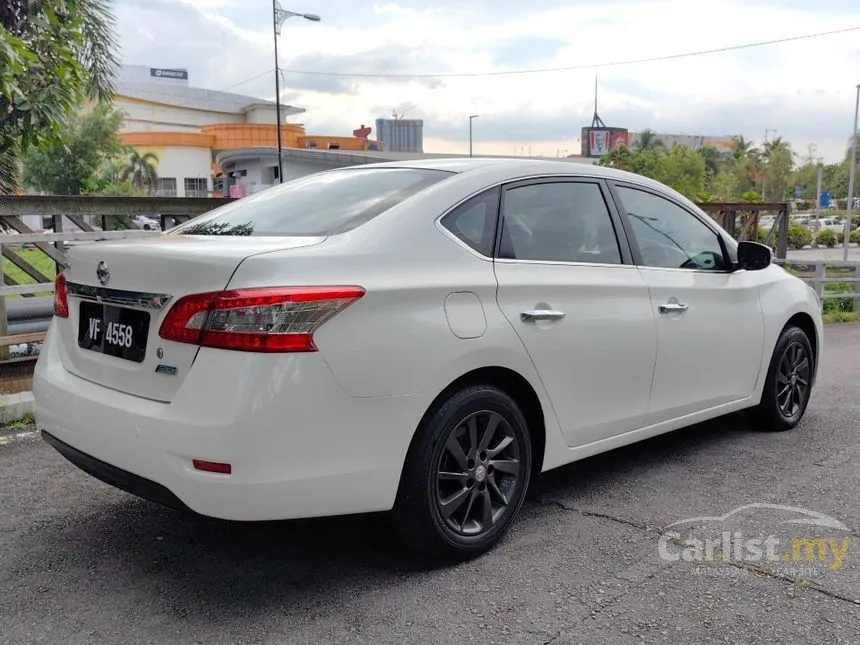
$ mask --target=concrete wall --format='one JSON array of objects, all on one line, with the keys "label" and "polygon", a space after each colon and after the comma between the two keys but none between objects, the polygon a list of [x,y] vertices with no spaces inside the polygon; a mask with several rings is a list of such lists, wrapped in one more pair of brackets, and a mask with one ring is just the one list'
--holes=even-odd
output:
[{"label": "concrete wall", "polygon": [[222,112],[212,112],[186,108],[161,105],[152,105],[133,99],[117,96],[114,102],[116,107],[124,112],[126,117],[119,131],[124,132],[147,131],[163,132],[167,131],[190,132],[199,132],[202,126],[207,125],[229,123],[245,123],[245,114],[230,114]]},{"label": "concrete wall", "polygon": [[[245,113],[246,122],[256,124],[275,124],[277,121],[277,111],[274,106],[270,107],[259,106],[250,109]],[[288,115],[287,111],[282,108],[282,115],[281,122],[285,123]]]},{"label": "concrete wall", "polygon": [[159,178],[176,178],[176,197],[186,197],[185,178],[206,179],[206,190],[212,190],[211,179],[212,157],[209,148],[168,146],[160,147],[153,146],[151,147],[138,147],[138,152],[142,155],[150,151],[158,157],[157,171]]},{"label": "concrete wall", "polygon": [[[249,195],[269,187],[277,183],[274,177],[274,170],[277,164],[276,157],[271,156],[241,159],[222,168],[227,175],[235,171],[244,171],[246,175],[236,178],[236,182],[245,186],[246,192]],[[285,158],[283,162],[284,182],[302,177],[335,167],[335,165],[317,163],[300,160],[292,160]]]}]

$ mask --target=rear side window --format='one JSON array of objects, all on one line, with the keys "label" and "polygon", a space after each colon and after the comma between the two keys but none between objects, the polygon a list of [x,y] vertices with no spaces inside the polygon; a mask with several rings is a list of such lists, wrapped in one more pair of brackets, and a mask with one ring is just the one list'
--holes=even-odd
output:
[{"label": "rear side window", "polygon": [[430,169],[394,168],[352,168],[343,170],[313,174],[266,190],[223,206],[173,229],[172,234],[244,236],[320,236],[341,233],[359,226],[430,186],[455,174],[450,172]]},{"label": "rear side window", "polygon": [[441,220],[441,224],[463,242],[479,253],[488,257],[492,256],[495,234],[500,190],[496,188],[471,198],[450,212]]}]

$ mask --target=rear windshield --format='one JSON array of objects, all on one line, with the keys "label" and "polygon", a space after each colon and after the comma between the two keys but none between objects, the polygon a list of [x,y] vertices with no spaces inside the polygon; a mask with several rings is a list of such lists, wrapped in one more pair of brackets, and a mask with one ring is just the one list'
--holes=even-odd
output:
[{"label": "rear windshield", "polygon": [[431,169],[391,168],[357,168],[318,173],[297,179],[225,205],[173,229],[171,234],[243,236],[321,236],[342,233],[366,222],[426,188],[454,174],[450,172]]}]

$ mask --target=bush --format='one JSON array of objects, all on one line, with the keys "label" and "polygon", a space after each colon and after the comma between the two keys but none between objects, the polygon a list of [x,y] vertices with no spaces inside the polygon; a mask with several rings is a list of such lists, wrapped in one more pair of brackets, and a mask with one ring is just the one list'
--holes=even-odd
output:
[{"label": "bush", "polygon": [[[759,227],[758,232],[757,241],[762,244],[767,244],[767,237],[769,230],[763,227]],[[771,237],[769,246],[775,251],[777,246],[778,232],[774,231]]]},{"label": "bush", "polygon": [[795,209],[800,212],[812,210],[813,206],[813,202],[806,200],[799,200],[795,202]]},{"label": "bush", "polygon": [[857,230],[852,231],[850,235],[850,241],[853,243],[860,244],[860,229],[855,229]]},{"label": "bush", "polygon": [[804,246],[811,245],[813,240],[812,232],[807,228],[800,225],[794,224],[789,226],[788,237],[788,246],[792,249],[802,249]]},{"label": "bush", "polygon": [[[853,297],[847,297],[845,298],[828,298],[823,300],[823,313],[844,312],[853,312]],[[829,294],[844,293],[853,295],[853,285],[848,283],[827,283],[825,286],[825,293]]]},{"label": "bush", "polygon": [[818,244],[831,248],[835,247],[837,244],[839,239],[837,234],[834,230],[828,229],[823,229],[817,234],[816,240]]}]

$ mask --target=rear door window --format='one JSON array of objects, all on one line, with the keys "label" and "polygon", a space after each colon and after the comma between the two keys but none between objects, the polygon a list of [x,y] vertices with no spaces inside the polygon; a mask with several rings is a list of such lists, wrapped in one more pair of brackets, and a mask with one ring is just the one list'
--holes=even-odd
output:
[{"label": "rear door window", "polygon": [[246,236],[321,236],[338,234],[359,226],[432,185],[456,174],[448,171],[418,168],[353,168],[313,174],[294,180],[228,204],[190,221],[172,230],[171,234]]}]

